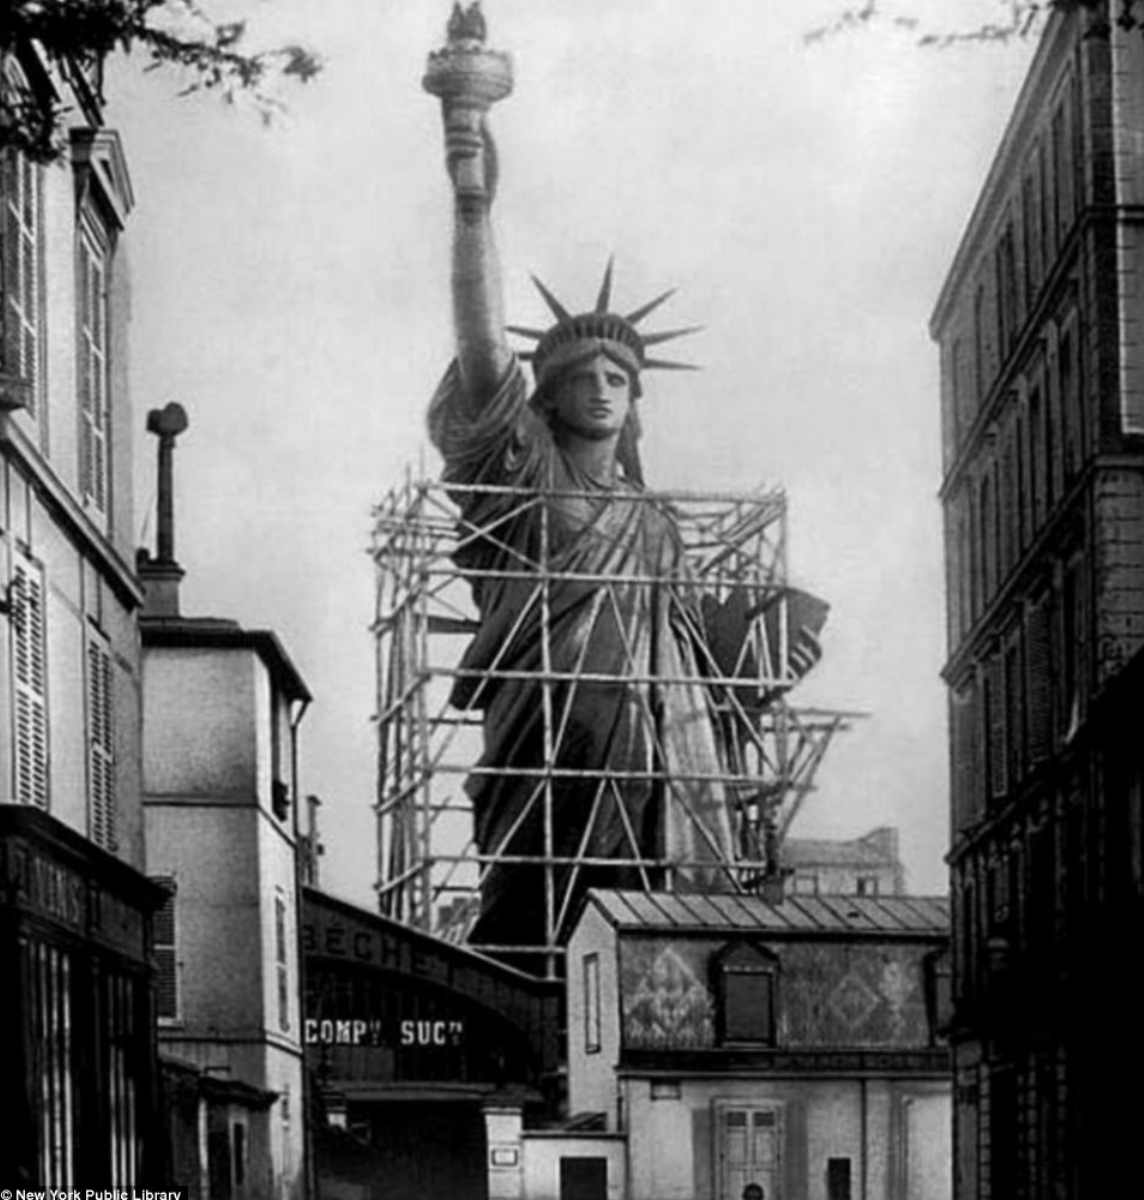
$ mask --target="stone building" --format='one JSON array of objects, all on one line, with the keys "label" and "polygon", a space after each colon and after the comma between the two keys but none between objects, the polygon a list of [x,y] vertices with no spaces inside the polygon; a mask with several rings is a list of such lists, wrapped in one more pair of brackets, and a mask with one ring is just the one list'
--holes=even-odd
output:
[{"label": "stone building", "polygon": [[781,846],[781,862],[788,875],[785,888],[790,894],[815,895],[821,893],[837,895],[899,896],[906,893],[905,872],[899,853],[899,837],[897,828],[882,826],[854,839],[816,839],[786,837]]},{"label": "stone building", "polygon": [[596,1181],[577,1195],[635,1200],[739,1200],[747,1183],[759,1183],[767,1200],[942,1200],[950,1195],[950,1057],[939,1033],[948,914],[945,899],[799,895],[778,903],[747,896],[592,891],[569,942],[567,968],[569,1108],[574,1118],[562,1141],[524,1134],[523,1172],[530,1198],[564,1196],[564,1177]]},{"label": "stone building", "polygon": [[1144,256],[1144,38],[1117,25],[1119,5],[1099,3],[1052,14],[936,306],[931,328],[941,352],[949,654],[944,673],[949,689],[951,755],[956,1187],[958,1197],[1092,1197],[1132,1178],[1132,1115],[1106,1074],[1112,1061],[1131,1079],[1142,1067],[1140,1025],[1133,1012],[1127,948],[1139,942],[1144,870],[1142,757],[1128,726],[1140,700],[1144,622],[1144,313],[1139,290]]},{"label": "stone building", "polygon": [[149,916],[163,896],[144,876],[143,813],[140,792],[140,658],[135,619],[142,595],[132,567],[131,408],[127,385],[128,282],[123,234],[134,198],[119,138],[101,123],[98,76],[75,63],[53,64],[29,43],[0,53],[4,88],[24,89],[65,112],[63,161],[41,166],[10,147],[0,151],[0,875],[0,1097],[8,1120],[0,1145],[0,1176],[11,1186],[129,1187],[157,1175],[156,1070],[149,965]]}]

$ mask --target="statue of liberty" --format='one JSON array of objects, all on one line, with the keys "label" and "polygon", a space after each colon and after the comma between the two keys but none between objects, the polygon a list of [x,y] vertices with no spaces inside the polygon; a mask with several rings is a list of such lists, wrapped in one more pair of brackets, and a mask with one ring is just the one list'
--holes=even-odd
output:
[{"label": "statue of liberty", "polygon": [[[665,364],[650,356],[650,347],[689,330],[647,334],[641,324],[671,293],[622,315],[613,304],[611,263],[590,311],[572,312],[536,281],[555,321],[546,331],[506,327],[490,213],[496,182],[495,150],[485,122],[488,105],[511,90],[507,58],[484,48],[484,21],[476,5],[454,9],[447,48],[431,56],[425,87],[442,99],[447,164],[454,193],[452,286],[456,355],[431,402],[428,427],[462,518],[456,561],[471,579],[480,625],[462,660],[451,702],[483,714],[484,752],[467,782],[478,854],[494,859],[482,873],[480,918],[471,940],[500,947],[541,945],[546,911],[570,915],[571,902],[588,885],[733,889],[735,849],[726,786],[727,762],[709,678],[720,673],[707,628],[711,614],[695,585],[671,507],[645,492],[638,452],[638,408],[645,371]],[[508,344],[509,330],[534,340],[534,352],[518,356]],[[557,862],[549,875],[528,860]],[[531,359],[531,387],[520,358]]]}]

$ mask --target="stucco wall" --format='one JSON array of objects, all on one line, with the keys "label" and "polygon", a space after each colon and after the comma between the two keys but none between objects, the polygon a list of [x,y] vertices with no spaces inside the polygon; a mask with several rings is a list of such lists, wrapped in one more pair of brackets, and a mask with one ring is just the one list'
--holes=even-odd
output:
[{"label": "stucco wall", "polygon": [[951,1194],[949,1084],[943,1081],[843,1080],[788,1080],[728,1077],[678,1080],[678,1096],[672,1099],[669,1080],[653,1081],[645,1077],[625,1080],[629,1157],[630,1200],[740,1200],[723,1188],[719,1115],[724,1107],[775,1108],[780,1114],[780,1162],[766,1200],[827,1200],[827,1171],[830,1158],[849,1159],[853,1195],[868,1200],[948,1200]]},{"label": "stucco wall", "polygon": [[257,809],[221,806],[161,806],[146,809],[149,874],[174,877],[177,889],[175,909],[179,992],[182,1023],[187,1030],[204,1036],[261,1037],[264,1024],[267,964],[263,954],[263,891],[258,861]]},{"label": "stucco wall", "polygon": [[264,670],[253,651],[148,648],[143,671],[145,715],[144,788],[150,796],[209,796],[218,801],[250,798],[258,794],[259,771],[256,693]]},{"label": "stucco wall", "polygon": [[625,1144],[622,1138],[576,1133],[526,1133],[522,1140],[524,1198],[528,1200],[560,1200],[561,1159],[584,1158],[604,1159],[606,1163],[607,1193],[608,1200],[626,1200],[626,1165]]},{"label": "stucco wall", "polygon": [[[609,1129],[616,1129],[618,1122],[615,1070],[620,1053],[620,1008],[616,932],[596,908],[589,905],[569,942],[567,954],[568,1091],[570,1113],[601,1112],[607,1115]],[[589,954],[597,954],[599,967],[600,1049],[590,1053],[586,1046],[584,959]]]}]

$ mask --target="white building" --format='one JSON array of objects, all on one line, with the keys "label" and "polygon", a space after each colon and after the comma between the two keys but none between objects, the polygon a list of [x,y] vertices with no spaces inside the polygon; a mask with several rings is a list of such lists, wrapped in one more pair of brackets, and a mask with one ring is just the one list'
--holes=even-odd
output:
[{"label": "white building", "polygon": [[140,678],[136,613],[143,597],[132,567],[131,408],[127,386],[129,293],[124,237],[133,194],[119,138],[101,123],[98,66],[49,59],[36,45],[6,39],[0,57],[0,88],[61,109],[64,125],[60,159],[42,165],[7,144],[0,151],[0,867],[5,885],[0,896],[0,1107],[10,1118],[0,1139],[0,1175],[13,1186],[129,1188],[158,1174],[148,922],[162,896],[146,881],[140,781]]},{"label": "white building", "polygon": [[[144,779],[145,830],[149,873],[169,888],[169,901],[155,930],[159,981],[158,1017],[161,1054],[198,1071],[197,1130],[174,1125],[175,1159],[199,1177],[175,1181],[212,1200],[301,1197],[306,1193],[306,1170],[298,917],[301,799],[297,776],[297,730],[311,694],[273,633],[241,629],[235,622],[179,616],[177,590],[181,572],[164,542],[163,502],[161,498],[159,556],[140,555],[140,572],[149,593],[140,625],[143,645]],[[169,495],[169,477],[161,482],[161,497]]]},{"label": "white building", "polygon": [[[569,1107],[573,1129],[559,1144],[522,1135],[529,1200],[561,1196],[560,1176],[595,1179],[589,1195],[609,1200],[739,1200],[747,1183],[759,1183],[766,1200],[943,1200],[951,1195],[949,1054],[936,1032],[949,920],[944,898],[794,897],[773,904],[755,896],[591,892],[569,943],[567,962]],[[573,1172],[563,1159],[592,1159]]]}]

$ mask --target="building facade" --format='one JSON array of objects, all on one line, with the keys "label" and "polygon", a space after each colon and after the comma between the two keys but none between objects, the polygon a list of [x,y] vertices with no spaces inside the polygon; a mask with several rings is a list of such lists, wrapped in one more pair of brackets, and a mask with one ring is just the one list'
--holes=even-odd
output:
[{"label": "building facade", "polygon": [[860,837],[847,840],[831,839],[784,838],[781,847],[781,860],[786,875],[786,892],[796,895],[828,895],[899,896],[906,893],[905,872],[899,853],[899,836],[896,827],[879,827]]},{"label": "building facade", "polygon": [[41,166],[10,147],[0,148],[0,807],[0,970],[5,978],[4,1020],[0,1029],[0,1088],[15,1123],[0,1141],[0,1175],[33,1186],[130,1186],[157,1175],[154,1125],[156,1073],[149,965],[149,916],[162,894],[146,882],[140,778],[140,659],[134,618],[142,597],[132,566],[131,411],[127,385],[128,282],[122,234],[134,199],[119,138],[102,125],[97,78],[72,64],[50,64],[33,45],[23,45],[0,54],[3,94],[22,91],[64,110],[67,126],[61,161]]},{"label": "building facade", "polygon": [[[168,609],[159,615],[145,612],[140,621],[143,649],[145,827],[149,872],[167,893],[155,927],[158,1039],[165,1060],[172,1148],[181,1176],[174,1184],[210,1200],[294,1200],[307,1194],[307,1167],[302,1043],[300,927],[301,823],[296,744],[298,725],[311,696],[274,634],[242,629],[234,622],[180,617]],[[161,564],[160,596],[174,564]],[[145,560],[141,569],[145,582],[156,564]]]},{"label": "building facade", "polygon": [[1116,25],[1117,5],[1099,3],[1052,15],[941,294],[930,328],[941,349],[949,657],[944,672],[949,691],[952,829],[956,1187],[958,1198],[1089,1197],[1131,1178],[1131,1118],[1108,1081],[1112,1062],[1131,1079],[1142,1064],[1139,1025],[1128,1013],[1127,947],[1139,939],[1144,873],[1141,830],[1142,758],[1125,721],[1138,703],[1144,628],[1144,198],[1144,39]]},{"label": "building facade", "polygon": [[[599,1144],[577,1154],[594,1162],[596,1189],[583,1195],[638,1200],[739,1200],[750,1182],[761,1186],[765,1200],[942,1200],[950,1195],[950,1058],[939,1032],[948,911],[944,898],[796,897],[773,903],[759,897],[598,891],[591,893],[569,943],[567,971],[569,1108],[581,1126],[621,1138],[618,1166]],[[530,1196],[562,1197],[560,1158],[574,1157],[567,1147]]]}]

